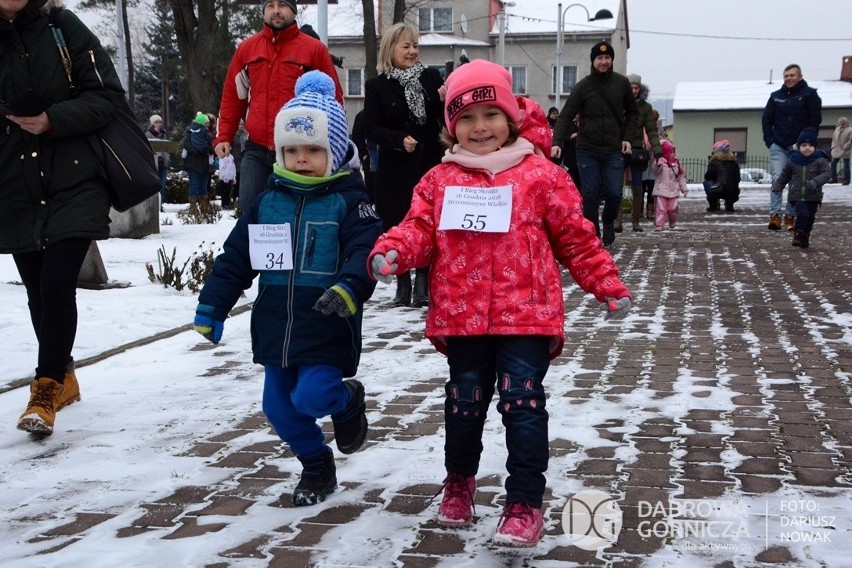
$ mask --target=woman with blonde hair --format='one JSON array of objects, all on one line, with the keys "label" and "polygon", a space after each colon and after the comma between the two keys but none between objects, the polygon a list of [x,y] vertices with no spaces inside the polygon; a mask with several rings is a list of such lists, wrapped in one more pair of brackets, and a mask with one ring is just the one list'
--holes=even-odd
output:
[{"label": "woman with blonde hair", "polygon": [[[429,169],[441,162],[443,151],[439,138],[443,125],[443,80],[438,70],[424,66],[419,57],[419,35],[416,29],[404,23],[397,23],[390,27],[382,38],[379,51],[378,76],[365,82],[364,126],[367,139],[378,145],[378,162],[375,174],[375,206],[386,230],[401,222],[409,208],[414,186]],[[413,304],[418,307],[428,305],[428,267],[419,267],[415,273]],[[398,306],[412,305],[412,283],[410,273],[406,272],[397,276],[397,289],[394,303]]]}]

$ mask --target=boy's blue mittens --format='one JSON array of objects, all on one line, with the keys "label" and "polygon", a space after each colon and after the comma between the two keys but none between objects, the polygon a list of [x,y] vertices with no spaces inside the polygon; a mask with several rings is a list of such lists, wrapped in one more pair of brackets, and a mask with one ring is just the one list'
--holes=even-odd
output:
[{"label": "boy's blue mittens", "polygon": [[608,297],[601,307],[605,311],[604,320],[607,320],[615,318],[623,318],[629,311],[632,305],[631,301],[629,297],[624,297],[619,299]]},{"label": "boy's blue mittens", "polygon": [[218,344],[222,336],[224,328],[224,322],[215,320],[212,316],[213,307],[203,304],[199,304],[196,311],[196,315],[193,324],[193,329],[205,338],[215,344]]},{"label": "boy's blue mittens", "polygon": [[354,299],[351,290],[343,284],[335,284],[326,290],[320,298],[316,302],[313,309],[327,315],[335,314],[344,318],[357,314],[358,306]]}]

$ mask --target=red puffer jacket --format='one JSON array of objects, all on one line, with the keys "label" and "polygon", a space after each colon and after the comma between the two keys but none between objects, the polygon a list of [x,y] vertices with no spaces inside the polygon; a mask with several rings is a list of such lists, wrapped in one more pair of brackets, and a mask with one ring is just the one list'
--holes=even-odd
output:
[{"label": "red puffer jacket", "polygon": [[[592,224],[583,218],[580,194],[566,173],[546,158],[529,153],[516,165],[497,173],[463,166],[449,153],[443,163],[430,170],[415,187],[411,207],[403,222],[380,237],[369,257],[397,249],[399,272],[415,267],[431,266],[429,279],[430,301],[426,321],[426,334],[440,352],[446,353],[446,337],[451,336],[490,335],[543,335],[552,337],[551,357],[561,354],[564,338],[564,304],[559,263],[566,267],[581,288],[603,302],[608,297],[629,297],[630,293],[620,280],[618,270],[596,235]],[[510,185],[512,196],[509,232],[493,233],[458,230],[438,230],[447,186],[485,189]]]},{"label": "red puffer jacket", "polygon": [[319,70],[330,76],[335,84],[337,101],[343,104],[342,90],[328,50],[323,43],[299,31],[296,24],[277,32],[265,24],[261,31],[251,36],[239,44],[229,66],[224,83],[217,125],[217,135],[213,142],[214,146],[221,142],[232,143],[240,119],[244,117],[249,140],[274,150],[274,120],[283,104],[293,98],[295,83],[300,76],[311,70]]}]

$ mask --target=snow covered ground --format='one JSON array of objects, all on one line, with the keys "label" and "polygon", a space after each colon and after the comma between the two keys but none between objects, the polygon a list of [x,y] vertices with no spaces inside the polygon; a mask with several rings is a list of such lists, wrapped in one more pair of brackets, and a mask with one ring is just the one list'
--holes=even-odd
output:
[{"label": "snow covered ground", "polygon": [[[208,467],[209,458],[181,455],[197,441],[228,431],[260,409],[262,370],[250,364],[249,315],[229,318],[221,345],[214,348],[190,330],[107,358],[78,370],[84,400],[60,412],[54,436],[36,442],[14,426],[27,401],[25,388],[0,393],[0,398],[0,523],[0,566],[25,566],[266,566],[266,558],[223,559],[220,552],[316,513],[305,509],[253,507],[223,530],[191,538],[168,540],[156,531],[121,539],[115,533],[139,516],[139,506],[186,486],[214,485],[228,478],[229,469]],[[177,248],[177,259],[186,259],[202,242],[217,249],[235,222],[229,215],[214,225],[183,225],[174,219],[178,206],[168,206],[160,234],[139,240],[113,239],[98,244],[110,279],[131,282],[129,289],[78,290],[80,321],[74,356],[82,361],[122,345],[190,324],[197,299],[190,291],[177,292],[149,282],[144,264],[156,263],[158,247]],[[693,550],[668,545],[639,558],[648,566],[707,566],[727,560],[746,567],[779,529],[782,503],[812,503],[833,520],[831,544],[785,543],[800,566],[849,566],[852,552],[852,505],[849,489],[796,486],[759,496],[736,494],[725,497],[736,509],[728,513],[750,537],[724,541],[733,549]],[[382,419],[382,407],[414,385],[446,376],[446,363],[422,337],[422,311],[386,309],[394,288],[380,284],[365,311],[364,343],[381,335],[388,345],[365,352],[358,376],[366,377],[371,424]],[[592,426],[609,421],[641,422],[650,415],[677,420],[692,408],[730,410],[736,405],[724,387],[697,387],[689,373],[678,375],[676,392],[664,401],[641,389],[619,403],[608,397],[571,403],[572,380],[554,382],[549,387],[550,435],[586,450],[608,446]],[[335,494],[324,506],[359,502],[369,489],[391,491],[416,482],[439,484],[443,471],[443,430],[404,443],[382,442],[349,457],[337,471],[341,482],[359,481],[364,485]],[[418,526],[434,517],[435,504],[420,515],[367,514],[326,534],[314,562],[319,566],[392,565],[400,550],[412,545]],[[30,376],[37,356],[24,291],[10,256],[0,257],[0,387]],[[463,532],[466,552],[448,556],[438,564],[450,566],[567,565],[561,561],[508,555],[487,545],[499,515],[498,507],[476,506],[480,522]],[[81,538],[52,552],[42,536],[87,510],[115,515],[87,530]],[[503,475],[505,458],[502,427],[494,412],[487,422],[480,476]],[[567,311],[568,325],[583,326],[598,334],[623,324],[601,321],[595,299],[588,297]],[[553,474],[547,480],[556,507],[586,486],[574,476]],[[768,204],[767,186],[745,186],[739,208]],[[550,531],[534,552],[542,556],[572,543],[561,531]],[[658,306],[642,306],[641,298],[630,318],[643,318],[651,330],[664,325]],[[848,187],[828,186],[825,202],[852,208],[852,192]],[[550,471],[570,470],[578,458],[571,453],[553,458]],[[571,376],[591,372],[581,360],[565,363],[561,371]],[[838,320],[849,331],[852,319],[848,305],[834,306]],[[280,459],[273,464],[283,471],[299,473],[295,459]],[[275,441],[267,431],[257,431],[242,443]],[[704,201],[700,186],[693,185],[685,204]],[[259,499],[269,504],[290,486],[283,486]],[[231,369],[210,370],[227,359],[239,362]],[[730,452],[722,457],[732,469],[741,458]],[[624,447],[616,457],[629,463],[633,449]],[[629,284],[642,268],[622,269]],[[763,215],[754,222],[754,230],[766,230]],[[678,231],[689,231],[692,221],[685,218]],[[840,342],[852,344],[849,332]],[[252,289],[242,303],[253,300]],[[690,396],[703,388],[707,395]]]}]

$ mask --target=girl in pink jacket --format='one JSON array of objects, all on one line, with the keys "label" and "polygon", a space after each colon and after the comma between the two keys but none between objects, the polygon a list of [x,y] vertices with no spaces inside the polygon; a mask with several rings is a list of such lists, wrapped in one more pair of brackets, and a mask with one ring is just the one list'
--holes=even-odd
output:
[{"label": "girl in pink jacket", "polygon": [[653,193],[655,200],[655,230],[662,231],[667,219],[670,228],[675,228],[678,214],[678,199],[680,195],[686,196],[688,192],[685,171],[676,152],[674,145],[669,140],[663,140],[661,144],[663,156],[657,160],[654,166],[655,182]]},{"label": "girl in pink jacket", "polygon": [[546,157],[552,138],[543,110],[532,100],[512,96],[510,75],[502,66],[477,59],[456,69],[446,80],[445,141],[453,144],[439,165],[428,171],[415,187],[411,206],[404,220],[379,238],[369,258],[373,277],[389,284],[392,276],[416,267],[430,266],[430,301],[426,321],[426,334],[439,351],[448,357],[449,371],[445,403],[446,436],[444,493],[437,522],[444,526],[465,526],[471,522],[486,412],[496,390],[499,396],[498,409],[506,429],[507,459],[506,504],[494,538],[495,545],[534,546],[543,532],[542,505],[549,451],[543,381],[551,359],[561,352],[564,339],[564,303],[559,265],[566,266],[579,286],[605,304],[607,318],[625,316],[632,303],[613,260],[596,236],[593,225],[583,217],[581,196],[568,175]]}]

